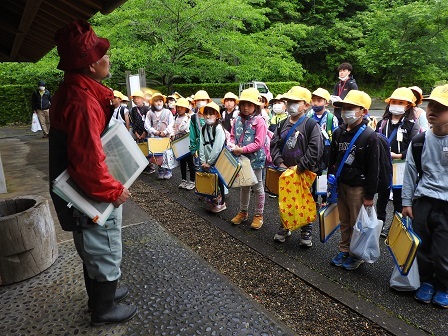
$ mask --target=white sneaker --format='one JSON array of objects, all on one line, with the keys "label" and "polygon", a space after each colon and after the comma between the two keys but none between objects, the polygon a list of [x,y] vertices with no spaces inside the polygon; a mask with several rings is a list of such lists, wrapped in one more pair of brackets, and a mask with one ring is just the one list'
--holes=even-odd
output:
[{"label": "white sneaker", "polygon": [[187,189],[187,183],[189,183],[185,180],[182,180],[179,186],[178,187],[183,189]]},{"label": "white sneaker", "polygon": [[189,190],[193,190],[195,187],[195,182],[191,181],[187,182],[186,183],[185,189]]}]

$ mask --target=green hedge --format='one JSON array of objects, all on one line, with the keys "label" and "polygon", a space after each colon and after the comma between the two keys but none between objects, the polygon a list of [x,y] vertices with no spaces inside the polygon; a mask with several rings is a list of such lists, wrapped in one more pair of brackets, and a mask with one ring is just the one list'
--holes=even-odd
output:
[{"label": "green hedge", "polygon": [[31,98],[34,87],[29,86],[17,85],[2,85],[0,88],[3,97],[2,102],[0,109],[0,125],[4,125],[12,123],[26,123],[31,124],[31,118],[32,114],[31,105]]},{"label": "green hedge", "polygon": [[[0,89],[3,94],[3,103],[0,109],[0,125],[4,125],[14,123],[20,123],[31,124],[31,99],[32,93],[35,87],[27,85],[1,85]],[[179,93],[185,97],[190,96],[200,90],[205,90],[213,98],[222,98],[228,92],[232,92],[238,95],[239,87],[239,83],[205,83],[201,84],[180,84],[174,85],[173,90]],[[274,96],[288,91],[293,85],[299,85],[299,82],[265,82]],[[169,94],[166,87],[154,87],[164,94]],[[50,89],[52,96],[55,92]]]},{"label": "green hedge", "polygon": [[[173,87],[173,91],[177,92],[185,97],[193,95],[200,90],[206,90],[210,97],[215,98],[220,98],[224,96],[227,92],[232,92],[238,95],[239,87],[239,83],[203,83],[201,84],[175,84]],[[301,85],[297,82],[266,82],[266,84],[274,96],[278,94],[284,93],[288,91],[291,87],[297,85]],[[166,87],[155,87],[154,89],[158,90],[164,94],[169,94]]]}]

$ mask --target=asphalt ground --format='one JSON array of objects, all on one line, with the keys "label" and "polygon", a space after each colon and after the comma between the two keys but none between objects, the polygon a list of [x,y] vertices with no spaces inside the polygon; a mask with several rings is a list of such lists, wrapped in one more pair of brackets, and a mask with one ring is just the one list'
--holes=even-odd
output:
[{"label": "asphalt ground", "polygon": [[[183,207],[190,209],[206,220],[277,263],[303,280],[310,286],[338,301],[381,326],[393,334],[405,334],[409,335],[425,333],[437,335],[448,335],[448,325],[445,310],[438,309],[430,305],[420,305],[413,300],[412,295],[399,294],[390,290],[388,284],[393,265],[391,257],[383,244],[381,257],[375,264],[364,264],[357,271],[349,272],[330,266],[329,261],[337,251],[338,232],[325,244],[319,243],[317,226],[315,225],[313,236],[314,247],[307,249],[298,248],[298,234],[294,233],[284,244],[274,243],[272,239],[279,224],[276,199],[266,198],[265,223],[260,231],[252,231],[246,226],[233,227],[228,222],[238,210],[238,194],[232,188],[227,199],[227,210],[215,216],[205,212],[192,192],[179,191],[177,186],[180,182],[180,171],[175,169],[173,179],[166,181],[157,181],[154,176],[141,176],[139,180],[165,191],[166,195]],[[26,194],[41,195],[49,198],[47,187],[48,180],[47,171],[48,150],[45,139],[41,139],[39,134],[33,134],[26,128],[0,128],[0,150],[5,171],[8,193],[0,195],[2,199]],[[71,239],[70,235],[60,231],[56,225],[58,241],[62,244]],[[128,215],[131,222],[135,212],[131,211]]]}]

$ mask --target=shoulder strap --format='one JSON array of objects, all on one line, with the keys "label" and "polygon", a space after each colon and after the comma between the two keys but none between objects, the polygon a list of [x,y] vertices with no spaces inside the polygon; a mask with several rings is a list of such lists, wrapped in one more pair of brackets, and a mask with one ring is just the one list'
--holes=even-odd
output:
[{"label": "shoulder strap", "polygon": [[385,125],[387,124],[388,120],[389,119],[382,119],[381,124],[379,129],[379,133],[382,133],[382,131]]},{"label": "shoulder strap", "polygon": [[331,113],[327,113],[327,123],[326,128],[327,134],[331,135],[333,128],[333,121],[334,115]]},{"label": "shoulder strap", "polygon": [[422,174],[423,173],[422,168],[421,160],[422,152],[426,136],[426,132],[422,132],[413,137],[412,142],[412,153],[416,167],[416,168],[420,178]]},{"label": "shoulder strap", "polygon": [[343,167],[352,148],[354,144],[357,139],[366,128],[366,126],[364,123],[358,130],[352,139],[349,145],[344,154],[343,158],[340,163],[335,177],[336,177],[336,180],[339,177]]},{"label": "shoulder strap", "polygon": [[284,140],[282,145],[281,152],[283,152],[284,147],[290,137],[296,128],[305,120],[306,116],[307,115],[303,115],[290,129],[287,134]]}]

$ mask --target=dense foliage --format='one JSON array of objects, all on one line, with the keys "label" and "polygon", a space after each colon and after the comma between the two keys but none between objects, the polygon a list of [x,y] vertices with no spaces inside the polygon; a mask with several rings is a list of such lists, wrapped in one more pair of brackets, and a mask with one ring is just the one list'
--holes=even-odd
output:
[{"label": "dense foliage", "polygon": [[[448,1],[434,0],[304,0],[300,1],[266,0],[130,0],[107,16],[97,15],[91,21],[98,35],[106,37],[111,41],[112,79],[106,84],[122,90],[125,86],[125,71],[136,73],[139,68],[145,68],[148,86],[154,87],[163,86],[170,93],[180,84],[235,83],[251,80],[270,82],[298,81],[310,89],[320,86],[331,89],[337,79],[336,67],[345,60],[353,64],[355,77],[360,87],[372,94],[386,96],[393,88],[403,85],[420,85],[427,94],[436,81],[448,79],[447,58]],[[63,74],[55,68],[58,60],[57,51],[53,50],[36,64],[3,63],[0,69],[0,85],[17,84],[34,87],[39,79],[45,79],[53,93]],[[274,94],[281,93],[272,89]]]}]

